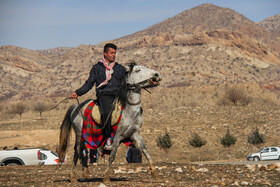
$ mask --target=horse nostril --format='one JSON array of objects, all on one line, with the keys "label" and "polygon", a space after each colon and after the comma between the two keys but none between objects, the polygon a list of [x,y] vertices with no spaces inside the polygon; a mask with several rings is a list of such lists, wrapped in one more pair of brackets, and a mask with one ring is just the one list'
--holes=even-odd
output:
[{"label": "horse nostril", "polygon": [[155,78],[159,77],[159,75],[160,74],[156,73],[154,75]]}]

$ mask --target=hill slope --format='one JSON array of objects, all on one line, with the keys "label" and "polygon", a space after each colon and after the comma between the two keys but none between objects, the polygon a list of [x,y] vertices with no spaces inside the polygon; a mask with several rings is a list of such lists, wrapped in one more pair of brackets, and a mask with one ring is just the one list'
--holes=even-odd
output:
[{"label": "hill slope", "polygon": [[[163,76],[162,87],[183,87],[207,85],[215,86],[240,83],[267,84],[279,85],[279,53],[277,49],[280,43],[271,40],[271,33],[252,21],[230,9],[208,4],[204,4],[188,10],[142,31],[111,41],[118,45],[118,60],[123,63],[133,60],[140,64],[160,71]],[[102,56],[104,42],[94,46],[81,45],[76,48],[59,48],[47,51],[33,51],[12,47],[0,47],[2,75],[6,81],[1,83],[6,92],[0,94],[1,101],[11,98],[16,100],[28,97],[55,96],[66,95],[79,87],[86,80],[92,64],[97,62]],[[21,63],[17,63],[15,57],[28,59]],[[17,72],[18,64],[24,64],[24,68]],[[4,68],[8,65],[10,69]]]}]

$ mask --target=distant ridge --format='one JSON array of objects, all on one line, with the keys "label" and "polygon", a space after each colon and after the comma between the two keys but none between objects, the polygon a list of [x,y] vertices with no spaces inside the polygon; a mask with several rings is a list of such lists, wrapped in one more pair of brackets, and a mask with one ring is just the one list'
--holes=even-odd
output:
[{"label": "distant ridge", "polygon": [[[233,10],[216,6],[211,4],[204,4],[188,10],[139,32],[110,41],[117,44],[118,48],[117,62],[124,63],[134,61],[141,65],[150,67],[161,72],[163,77],[161,87],[171,89],[181,87],[185,88],[193,86],[217,86],[234,84],[271,85],[274,90],[280,89],[280,43],[278,39],[277,31],[271,31],[262,25],[255,23]],[[102,57],[104,44],[109,41],[105,41],[97,45],[81,45],[74,48],[62,47],[51,49],[34,51],[12,46],[0,46],[0,70],[2,92],[0,94],[0,102],[11,99],[18,100],[33,97],[53,97],[66,96],[74,90],[81,86],[88,77],[88,70]],[[274,24],[277,23],[277,16],[275,21],[268,21]]]},{"label": "distant ridge", "polygon": [[271,31],[276,32],[274,31],[279,32],[280,32],[280,14],[276,14],[278,15],[272,16],[258,23],[261,26],[265,29]]},{"label": "distant ridge", "polygon": [[227,8],[223,8],[212,4],[203,4],[201,5],[182,12],[177,15],[159,23],[152,26],[144,30],[132,34],[136,37],[147,35],[154,35],[160,32],[165,33],[167,32],[171,34],[195,34],[204,31],[225,30],[243,33],[251,37],[259,39],[264,37],[267,33],[264,29],[253,22],[247,18],[231,9]]}]

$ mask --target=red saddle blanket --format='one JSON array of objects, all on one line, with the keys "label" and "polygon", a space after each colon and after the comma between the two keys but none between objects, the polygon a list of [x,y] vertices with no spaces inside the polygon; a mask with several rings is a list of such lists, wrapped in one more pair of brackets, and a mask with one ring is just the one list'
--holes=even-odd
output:
[{"label": "red saddle blanket", "polygon": [[[87,107],[84,112],[83,126],[82,133],[82,141],[84,141],[87,148],[94,149],[96,149],[101,146],[104,146],[105,142],[106,142],[107,138],[104,138],[102,132],[102,126],[99,126],[94,120],[91,115],[94,104],[95,106],[95,101],[92,101]],[[119,118],[117,123],[112,126],[111,137],[111,143],[113,142],[118,126],[122,116],[123,108],[122,109],[121,114]],[[131,144],[131,140],[130,139],[126,139],[121,142],[125,143],[127,145]]]}]

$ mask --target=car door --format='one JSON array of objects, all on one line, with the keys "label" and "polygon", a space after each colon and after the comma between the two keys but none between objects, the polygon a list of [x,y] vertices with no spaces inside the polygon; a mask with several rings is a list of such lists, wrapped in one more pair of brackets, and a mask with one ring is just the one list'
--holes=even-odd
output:
[{"label": "car door", "polygon": [[278,155],[277,148],[273,147],[270,149],[270,151],[269,158],[275,160],[273,159],[278,159]]},{"label": "car door", "polygon": [[264,148],[261,152],[260,154],[261,158],[261,160],[269,160],[270,158],[269,159],[270,155],[269,156],[270,152],[270,148]]}]

